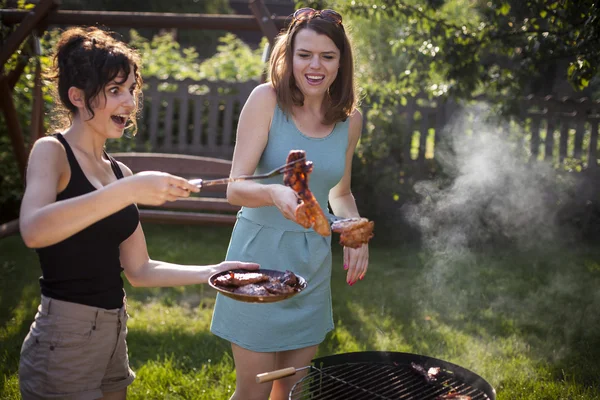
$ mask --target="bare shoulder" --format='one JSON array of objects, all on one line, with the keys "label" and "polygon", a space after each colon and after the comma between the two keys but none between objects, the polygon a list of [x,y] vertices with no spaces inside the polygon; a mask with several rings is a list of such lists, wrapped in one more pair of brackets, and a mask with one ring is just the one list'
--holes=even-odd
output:
[{"label": "bare shoulder", "polygon": [[66,162],[67,161],[65,148],[59,140],[52,136],[47,136],[37,140],[34,144],[31,151],[29,162],[33,162],[39,159],[46,161],[52,160],[57,161],[62,160]]},{"label": "bare shoulder", "polygon": [[[61,142],[53,136],[47,136],[37,140],[33,146],[29,158],[27,169],[27,176],[28,188],[34,182],[43,182],[47,183],[52,182],[55,184],[59,181],[66,184],[70,171],[69,164],[66,151]],[[63,189],[65,187],[58,185]]]},{"label": "bare shoulder", "polygon": [[33,149],[35,149],[39,152],[40,151],[62,151],[60,152],[65,153],[64,145],[59,141],[56,137],[52,136],[45,136],[35,141],[34,146],[33,144]]},{"label": "bare shoulder", "polygon": [[350,119],[349,124],[349,131],[351,136],[357,140],[360,136],[362,131],[363,119],[361,112],[356,108],[352,113],[349,118]]},{"label": "bare shoulder", "polygon": [[264,83],[254,88],[248,99],[248,104],[252,106],[260,109],[265,111],[274,109],[276,102],[276,93],[274,88],[271,83]]},{"label": "bare shoulder", "polygon": [[250,127],[255,128],[266,135],[269,131],[271,122],[274,114],[277,102],[275,90],[271,83],[265,83],[254,88],[244,106],[240,120],[240,125],[244,127],[244,130],[248,130]]},{"label": "bare shoulder", "polygon": [[360,126],[362,125],[363,117],[361,112],[359,109],[355,109],[350,116],[350,125],[353,126]]},{"label": "bare shoulder", "polygon": [[133,174],[132,170],[130,168],[120,161],[117,161],[117,163],[122,172],[124,176],[125,177],[132,176]]},{"label": "bare shoulder", "polygon": [[254,88],[251,95],[260,99],[264,101],[271,101],[276,102],[276,93],[275,89],[271,83],[267,82],[259,85]]}]

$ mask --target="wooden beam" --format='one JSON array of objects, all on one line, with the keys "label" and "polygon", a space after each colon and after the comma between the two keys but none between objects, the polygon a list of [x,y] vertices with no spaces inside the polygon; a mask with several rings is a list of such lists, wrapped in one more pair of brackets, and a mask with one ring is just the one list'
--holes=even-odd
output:
[{"label": "wooden beam", "polygon": [[262,0],[249,0],[249,7],[257,21],[263,34],[268,40],[271,48],[273,47],[276,36],[279,34],[279,29],[275,22],[275,18],[269,11],[265,5]]},{"label": "wooden beam", "polygon": [[0,64],[3,69],[5,64],[15,51],[17,51],[22,42],[26,39],[37,26],[46,16],[50,11],[56,7],[58,3],[57,0],[41,0],[32,12],[27,12],[22,21],[15,31],[11,33],[6,41],[0,49]]},{"label": "wooden beam", "polygon": [[38,56],[35,62],[36,63],[35,70],[33,96],[31,121],[30,130],[30,146],[32,146],[37,139],[43,136],[44,130],[44,103],[42,90],[41,67],[41,62]]},{"label": "wooden beam", "polygon": [[[263,34],[268,40],[268,44],[264,50],[262,60],[266,64],[267,64],[277,36],[280,30],[274,20],[274,16],[269,11],[262,0],[250,0],[249,7],[257,21]],[[263,68],[260,81],[262,83],[266,83],[268,76],[268,68]]]},{"label": "wooden beam", "polygon": [[[48,25],[89,25],[122,26],[132,28],[161,28],[166,29],[170,28],[207,30],[238,30],[261,31],[259,24],[253,16],[248,15],[173,13],[130,12],[90,11],[59,10],[51,12],[48,16]],[[23,20],[27,14],[24,10],[0,10],[0,22],[6,25],[16,24]],[[277,17],[272,19],[278,28],[283,28],[287,18],[283,17]]]},{"label": "wooden beam", "polygon": [[0,77],[0,93],[5,93],[5,95],[0,95],[0,107],[3,112],[17,163],[23,182],[25,181],[25,172],[27,159],[27,155],[20,125],[18,119],[17,112],[12,97],[12,92],[9,88],[6,77]]},{"label": "wooden beam", "polygon": [[17,64],[14,69],[9,72],[6,77],[11,93],[23,72],[27,64],[28,57],[22,55],[18,57]]},{"label": "wooden beam", "polygon": [[19,232],[19,221],[18,219],[2,224],[0,224],[0,239],[14,234],[18,234]]}]

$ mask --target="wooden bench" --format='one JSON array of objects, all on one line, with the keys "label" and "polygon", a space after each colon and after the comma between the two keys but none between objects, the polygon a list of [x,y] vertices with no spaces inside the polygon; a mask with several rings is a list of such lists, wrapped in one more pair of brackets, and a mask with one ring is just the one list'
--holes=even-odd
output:
[{"label": "wooden bench", "polygon": [[[167,203],[159,207],[146,207],[140,206],[140,219],[147,222],[193,224],[210,224],[233,225],[240,207],[229,204],[226,199],[226,185],[217,185],[203,188],[201,192],[188,198]],[[126,165],[135,173],[143,171],[159,171],[166,172],[189,179],[195,178],[212,179],[228,177],[231,169],[231,161],[217,158],[186,155],[155,153],[135,153],[111,153],[112,156]]]},{"label": "wooden bench", "polygon": [[[204,188],[200,193],[185,199],[167,203],[159,207],[146,207],[140,206],[140,219],[146,222],[191,224],[204,224],[233,225],[236,220],[236,214],[240,207],[229,204],[226,199],[226,185],[217,185]],[[126,165],[135,173],[143,171],[161,171],[188,178],[216,179],[229,176],[231,167],[231,161],[217,158],[185,155],[153,153],[135,153],[112,153],[111,155]],[[0,225],[0,239],[15,234],[19,233],[18,219]]]}]

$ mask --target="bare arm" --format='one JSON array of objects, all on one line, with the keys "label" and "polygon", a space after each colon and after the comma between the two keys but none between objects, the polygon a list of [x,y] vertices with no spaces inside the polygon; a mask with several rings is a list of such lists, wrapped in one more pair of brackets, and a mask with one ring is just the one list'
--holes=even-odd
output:
[{"label": "bare arm", "polygon": [[157,205],[181,197],[189,197],[189,191],[199,190],[183,179],[159,172],[143,173],[136,176],[118,180],[100,189],[81,196],[60,201],[55,201],[61,181],[69,171],[68,161],[63,147],[55,138],[48,137],[37,141],[32,150],[27,171],[27,184],[20,212],[20,228],[23,239],[28,247],[36,248],[45,247],[60,242],[102,219],[133,203]]},{"label": "bare arm", "polygon": [[48,137],[36,142],[31,153],[27,170],[27,185],[24,195],[20,212],[20,228],[23,239],[27,246],[35,248],[48,246],[59,242],[86,228],[95,222],[112,214],[132,203],[132,197],[121,182],[106,186],[103,190],[95,191],[79,197],[57,202],[56,199],[60,178],[68,169],[68,164],[63,146],[55,139]]},{"label": "bare arm", "polygon": [[346,162],[344,174],[341,180],[335,187],[330,190],[329,197],[329,203],[335,215],[346,218],[355,217],[359,217],[359,213],[357,209],[354,197],[351,191],[351,176],[353,156],[359,139],[361,134],[362,126],[362,116],[357,109],[350,117],[349,130],[349,141],[346,153]]},{"label": "bare arm", "polygon": [[[255,88],[242,110],[238,126],[236,144],[233,157],[231,176],[250,175],[254,173],[267,143],[270,126],[276,104],[276,98],[274,90],[270,84],[264,84]],[[231,204],[249,207],[256,207],[276,205],[288,219],[295,219],[294,213],[297,203],[295,194],[292,189],[280,184],[267,185],[256,182],[247,181],[243,182],[230,183],[227,190],[227,199]]]},{"label": "bare arm", "polygon": [[145,238],[141,225],[138,225],[136,231],[125,241],[120,245],[120,261],[128,280],[133,286],[144,287],[166,287],[206,283],[211,275],[217,272],[238,268],[251,269],[257,269],[260,265],[253,263],[244,263],[233,261],[210,265],[182,265],[153,260],[148,255]]},{"label": "bare arm", "polygon": [[[348,218],[360,216],[356,204],[354,197],[351,191],[351,175],[353,155],[360,137],[362,128],[362,116],[358,110],[350,117],[349,134],[349,142],[346,154],[346,163],[344,175],[340,182],[336,186],[330,190],[329,197],[329,201],[332,209],[335,215]],[[359,280],[362,280],[367,272],[369,260],[369,252],[367,244],[363,244],[360,248],[354,249],[348,247],[344,247],[344,257],[343,255],[344,268],[348,271],[346,279],[348,284],[352,286]]]}]

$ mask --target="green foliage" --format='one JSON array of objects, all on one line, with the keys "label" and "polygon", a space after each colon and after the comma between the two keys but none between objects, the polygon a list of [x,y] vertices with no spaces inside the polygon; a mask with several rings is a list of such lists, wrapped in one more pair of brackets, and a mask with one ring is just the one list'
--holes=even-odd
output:
[{"label": "green foliage", "polygon": [[165,33],[154,36],[151,40],[146,39],[135,30],[131,30],[130,35],[131,39],[129,44],[140,52],[142,59],[142,77],[156,77],[160,79],[164,79],[171,78],[179,80],[187,78],[197,79],[199,75],[197,59],[198,55],[194,48],[190,47],[182,50],[180,45],[170,34]]},{"label": "green foliage", "polygon": [[[142,77],[148,77],[152,76],[161,79],[170,78],[180,80],[188,78],[196,80],[206,79],[210,80],[245,81],[259,78],[265,64],[261,61],[262,49],[253,50],[240,39],[230,32],[220,38],[216,54],[203,62],[199,62],[197,50],[193,47],[186,47],[182,49],[180,45],[170,34],[166,33],[154,36],[152,40],[145,39],[133,29],[130,33],[131,39],[130,44],[140,51],[143,61]],[[267,42],[265,38],[263,44]]]},{"label": "green foliage", "polygon": [[501,103],[509,103],[514,99],[531,93],[544,95],[551,94],[555,86],[568,77],[574,88],[580,90],[598,83],[598,66],[600,62],[600,9],[596,1],[496,0],[488,1],[450,0],[429,1],[425,3],[415,0],[345,1],[332,0],[315,2],[298,1],[297,6],[313,5],[322,8],[333,8],[342,12],[346,23],[353,29],[356,48],[358,77],[367,93],[376,92],[385,99],[398,94],[425,91],[435,96],[449,94],[462,98],[468,98],[483,93]]},{"label": "green foliage", "polygon": [[267,39],[263,37],[261,44],[255,51],[251,49],[241,40],[234,35],[229,33],[220,38],[220,44],[217,48],[217,54],[200,64],[201,78],[212,80],[244,82],[250,80],[258,80],[266,66],[262,61],[262,50],[267,43]]}]

